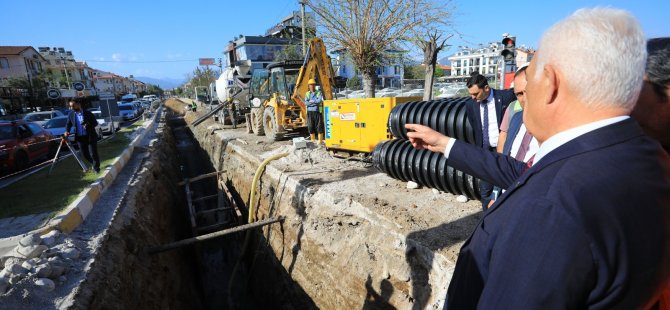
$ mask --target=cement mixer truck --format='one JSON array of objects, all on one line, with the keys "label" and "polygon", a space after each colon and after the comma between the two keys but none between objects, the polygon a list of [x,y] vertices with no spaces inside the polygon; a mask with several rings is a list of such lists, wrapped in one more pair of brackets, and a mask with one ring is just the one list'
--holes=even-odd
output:
[{"label": "cement mixer truck", "polygon": [[[240,117],[243,117],[244,113],[248,112],[249,107],[246,98],[248,83],[251,78],[250,71],[251,65],[251,61],[247,60],[243,60],[239,61],[236,61],[233,66],[224,69],[221,75],[215,82],[215,93],[219,103],[224,104],[230,96],[238,105],[238,112]],[[227,116],[228,110],[226,109],[219,109],[217,116],[220,123],[223,124],[229,121],[229,117]]]}]

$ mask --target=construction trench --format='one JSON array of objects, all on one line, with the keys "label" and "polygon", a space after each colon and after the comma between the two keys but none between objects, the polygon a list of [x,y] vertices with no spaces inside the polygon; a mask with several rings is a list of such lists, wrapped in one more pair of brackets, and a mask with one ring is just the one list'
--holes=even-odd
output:
[{"label": "construction trench", "polygon": [[[359,308],[436,309],[442,307],[459,249],[481,217],[481,206],[478,201],[458,202],[455,195],[428,188],[407,189],[405,183],[378,171],[366,162],[334,157],[324,148],[309,143],[306,149],[295,150],[290,140],[273,142],[246,132],[243,124],[236,129],[219,124],[212,118],[195,127],[188,125],[203,113],[184,112],[185,103],[172,99],[166,102],[165,128],[159,135],[109,228],[109,232],[97,252],[85,279],[75,290],[73,309],[164,309],[276,309],[348,309]],[[246,224],[248,206],[254,204],[256,221],[279,219],[273,223],[212,239],[155,253],[160,245]],[[289,155],[269,162],[260,175],[254,201],[250,201],[254,173],[266,158],[285,152]],[[207,173],[212,175],[196,181],[188,180]]]}]

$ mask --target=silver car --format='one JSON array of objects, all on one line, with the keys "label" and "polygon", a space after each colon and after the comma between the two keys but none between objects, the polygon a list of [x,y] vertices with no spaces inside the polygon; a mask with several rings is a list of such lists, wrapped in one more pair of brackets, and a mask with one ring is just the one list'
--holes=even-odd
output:
[{"label": "silver car", "polygon": [[31,121],[43,127],[45,123],[50,120],[56,117],[63,116],[65,115],[60,111],[54,110],[55,111],[51,111],[33,112],[29,113],[24,116],[23,119],[27,121]]}]

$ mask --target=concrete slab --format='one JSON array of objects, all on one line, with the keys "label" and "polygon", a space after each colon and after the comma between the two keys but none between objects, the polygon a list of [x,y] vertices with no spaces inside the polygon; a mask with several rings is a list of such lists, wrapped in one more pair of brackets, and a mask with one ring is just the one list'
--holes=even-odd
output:
[{"label": "concrete slab", "polygon": [[49,212],[36,214],[24,216],[0,219],[0,238],[5,238],[14,236],[24,234],[44,226],[47,224],[52,214]]}]

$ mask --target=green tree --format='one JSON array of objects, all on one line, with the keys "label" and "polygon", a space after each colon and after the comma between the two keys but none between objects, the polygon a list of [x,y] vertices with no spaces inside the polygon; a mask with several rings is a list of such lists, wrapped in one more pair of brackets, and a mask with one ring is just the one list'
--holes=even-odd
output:
[{"label": "green tree", "polygon": [[424,73],[425,71],[424,66],[420,65],[415,65],[411,66],[409,65],[405,65],[404,69],[404,78],[407,79],[415,79],[419,80],[424,79]]},{"label": "green tree", "polygon": [[346,82],[346,87],[352,89],[360,89],[361,85],[361,81],[359,77],[356,75],[352,76],[354,77],[349,78]]},{"label": "green tree", "polygon": [[278,62],[288,60],[300,60],[304,59],[303,55],[302,54],[302,45],[289,45],[280,51],[275,53],[274,57],[274,61]]},{"label": "green tree", "polygon": [[440,68],[441,67],[436,66],[435,69],[433,76],[437,78],[437,77],[441,77],[445,75],[444,69]]}]

